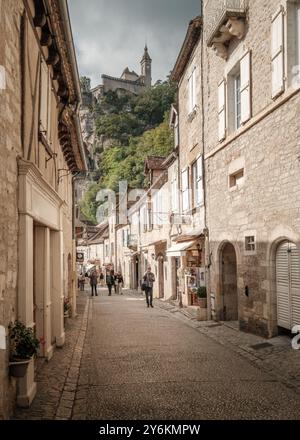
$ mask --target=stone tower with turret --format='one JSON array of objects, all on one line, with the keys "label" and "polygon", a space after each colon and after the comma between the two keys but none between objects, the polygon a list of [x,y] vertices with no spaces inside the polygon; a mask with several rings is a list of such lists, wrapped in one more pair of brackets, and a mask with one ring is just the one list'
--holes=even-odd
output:
[{"label": "stone tower with turret", "polygon": [[146,88],[150,88],[152,84],[152,60],[150,57],[147,46],[145,46],[143,57],[141,61],[141,77],[143,78]]}]

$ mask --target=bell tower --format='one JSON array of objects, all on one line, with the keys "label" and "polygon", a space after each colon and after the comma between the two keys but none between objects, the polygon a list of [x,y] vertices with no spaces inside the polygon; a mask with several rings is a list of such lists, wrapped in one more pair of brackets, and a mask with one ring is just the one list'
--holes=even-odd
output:
[{"label": "bell tower", "polygon": [[141,61],[141,76],[143,77],[146,88],[150,88],[152,84],[152,61],[148,52],[147,44],[144,49],[144,52],[143,57]]}]

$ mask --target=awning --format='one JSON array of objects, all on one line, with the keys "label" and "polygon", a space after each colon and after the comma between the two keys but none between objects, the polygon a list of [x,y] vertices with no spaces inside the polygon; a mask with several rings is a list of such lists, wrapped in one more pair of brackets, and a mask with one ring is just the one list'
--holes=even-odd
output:
[{"label": "awning", "polygon": [[182,235],[177,236],[176,239],[177,242],[185,242],[193,240],[194,241],[204,235],[204,232],[202,227],[198,227],[187,232]]},{"label": "awning", "polygon": [[193,236],[197,237],[203,235],[203,227],[200,227],[193,229],[186,233],[187,236]]},{"label": "awning", "polygon": [[169,248],[166,252],[167,256],[172,257],[176,257],[185,256],[186,254],[186,250],[187,250],[194,244],[194,240],[192,241],[190,241],[176,244]]}]

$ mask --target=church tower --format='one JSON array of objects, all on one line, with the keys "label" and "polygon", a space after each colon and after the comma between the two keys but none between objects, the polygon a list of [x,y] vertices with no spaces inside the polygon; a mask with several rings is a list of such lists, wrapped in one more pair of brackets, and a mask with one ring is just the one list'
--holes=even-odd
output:
[{"label": "church tower", "polygon": [[143,57],[141,61],[141,75],[144,79],[144,83],[147,88],[150,88],[152,84],[152,61],[148,52],[148,49],[146,45],[145,47]]}]

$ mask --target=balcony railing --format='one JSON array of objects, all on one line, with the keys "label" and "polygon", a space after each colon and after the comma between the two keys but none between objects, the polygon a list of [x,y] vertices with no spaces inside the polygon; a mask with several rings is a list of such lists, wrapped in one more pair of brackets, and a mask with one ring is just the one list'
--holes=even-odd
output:
[{"label": "balcony railing", "polygon": [[[204,12],[206,35],[206,39],[208,46],[212,46],[215,43],[223,44],[225,43],[235,36],[241,39],[244,34],[244,22],[246,15],[248,4],[248,0],[210,0],[207,5]],[[231,20],[231,24],[227,22]]]}]

